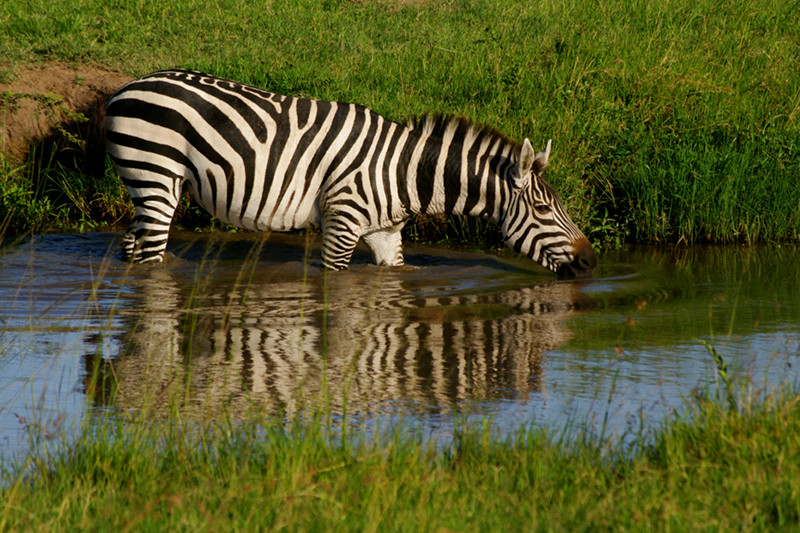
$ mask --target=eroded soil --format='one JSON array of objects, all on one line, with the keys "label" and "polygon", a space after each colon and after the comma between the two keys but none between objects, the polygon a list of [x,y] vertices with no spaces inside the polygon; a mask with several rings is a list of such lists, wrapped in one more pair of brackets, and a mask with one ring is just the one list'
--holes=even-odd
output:
[{"label": "eroded soil", "polygon": [[13,81],[0,84],[0,149],[7,162],[13,165],[22,162],[33,145],[74,123],[74,114],[81,113],[88,117],[92,114],[98,101],[103,101],[125,83],[131,80],[131,76],[98,66],[88,65],[71,66],[55,62],[39,66],[19,68],[14,72]]}]

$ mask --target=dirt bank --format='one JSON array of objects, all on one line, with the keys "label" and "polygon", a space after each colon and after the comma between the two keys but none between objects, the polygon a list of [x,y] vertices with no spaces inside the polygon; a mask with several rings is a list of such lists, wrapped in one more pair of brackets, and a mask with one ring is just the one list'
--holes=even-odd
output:
[{"label": "dirt bank", "polygon": [[132,78],[125,74],[101,67],[89,65],[71,66],[60,63],[49,63],[39,66],[16,69],[11,83],[0,83],[0,149],[7,162],[13,165],[21,163],[35,143],[65,129],[74,119],[70,116],[80,112],[88,115],[98,98],[105,99],[117,89]]}]

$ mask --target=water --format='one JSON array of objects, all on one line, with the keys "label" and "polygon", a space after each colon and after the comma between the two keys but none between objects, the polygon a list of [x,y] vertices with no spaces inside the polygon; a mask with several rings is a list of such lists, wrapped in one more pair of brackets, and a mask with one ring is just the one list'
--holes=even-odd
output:
[{"label": "water", "polygon": [[408,424],[438,438],[448,436],[456,410],[479,417],[491,416],[502,434],[523,425],[541,425],[559,433],[564,427],[583,428],[609,436],[635,436],[659,425],[695,391],[704,390],[716,377],[712,359],[701,341],[712,342],[728,362],[731,373],[756,395],[770,392],[783,383],[797,383],[800,348],[800,274],[797,248],[760,247],[699,248],[665,251],[644,248],[604,254],[592,280],[560,281],[525,259],[429,247],[408,247],[406,268],[374,268],[365,253],[357,253],[349,272],[329,273],[320,270],[319,242],[296,236],[174,234],[170,242],[170,255],[165,265],[129,267],[116,254],[119,234],[43,235],[0,251],[0,456],[10,457],[28,449],[31,432],[44,441],[73,433],[89,413],[107,410],[165,418],[178,411],[184,420],[213,420],[224,412],[241,418],[253,410],[289,417],[304,416],[321,406],[352,421]]}]

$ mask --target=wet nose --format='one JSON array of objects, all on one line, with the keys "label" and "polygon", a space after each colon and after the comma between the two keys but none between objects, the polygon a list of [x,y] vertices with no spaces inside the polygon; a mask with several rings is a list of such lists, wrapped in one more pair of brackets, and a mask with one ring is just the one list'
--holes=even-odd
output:
[{"label": "wet nose", "polygon": [[583,237],[573,243],[573,259],[570,263],[565,265],[560,269],[559,274],[570,277],[583,276],[590,276],[596,266],[597,262],[596,256],[587,238]]}]

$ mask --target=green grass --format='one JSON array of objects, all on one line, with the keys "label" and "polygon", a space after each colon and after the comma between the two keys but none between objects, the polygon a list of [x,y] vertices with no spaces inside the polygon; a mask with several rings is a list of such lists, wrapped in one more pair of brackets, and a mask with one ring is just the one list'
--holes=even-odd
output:
[{"label": "green grass", "polygon": [[[358,102],[396,120],[427,111],[457,113],[493,125],[517,139],[529,136],[537,147],[554,138],[550,180],[561,192],[575,220],[596,242],[611,246],[625,240],[680,243],[797,240],[800,235],[800,3],[761,0],[742,5],[712,0],[576,2],[337,1],[201,2],[194,0],[113,2],[108,0],[46,2],[0,2],[0,80],[11,80],[20,66],[51,61],[100,64],[135,75],[172,66],[197,68],[287,94]],[[621,453],[617,445],[590,437],[570,439],[529,428],[503,438],[487,426],[462,426],[452,442],[437,450],[413,434],[393,434],[367,445],[358,430],[331,439],[323,421],[288,425],[262,416],[204,426],[153,422],[145,418],[92,416],[75,440],[31,432],[36,445],[21,465],[3,464],[0,474],[0,530],[349,530],[400,531],[795,530],[800,525],[800,413],[795,392],[762,401],[698,398],[654,436]],[[50,146],[40,146],[27,166],[0,163],[0,234],[122,224],[130,209],[112,172],[97,183],[75,170],[82,139],[80,130]],[[449,231],[421,220],[408,230],[420,240],[492,241],[492,231],[478,223],[456,221]],[[189,208],[181,222],[191,228],[207,223]]]},{"label": "green grass", "polygon": [[[796,240],[800,234],[800,14],[798,2],[759,0],[743,6],[717,0],[575,2],[463,1],[275,1],[257,4],[233,0],[208,3],[195,0],[116,2],[105,0],[49,2],[7,2],[0,6],[0,53],[4,80],[20,65],[54,60],[105,65],[135,75],[170,66],[195,68],[292,95],[358,102],[396,120],[427,111],[457,113],[495,126],[515,138],[531,137],[537,147],[554,138],[551,181],[562,193],[575,220],[595,242],[608,245],[630,240],[641,242],[740,242]],[[444,240],[497,240],[484,224],[447,234]],[[5,170],[2,177],[7,189],[21,174]],[[408,232],[424,239],[440,239],[441,228],[428,237],[412,227]],[[0,219],[17,210],[0,206]],[[69,206],[70,217],[80,216],[81,210]]]},{"label": "green grass", "polygon": [[0,153],[0,222],[0,243],[5,234],[18,235],[30,232],[37,233],[53,229],[76,231],[83,231],[111,226],[132,216],[133,209],[121,181],[115,177],[109,163],[98,178],[84,171],[86,144],[86,117],[69,109],[60,95],[46,94],[12,94],[7,92],[0,95],[0,113],[11,113],[20,106],[21,99],[37,101],[37,110],[57,131],[32,147],[25,164],[15,164]]},{"label": "green grass", "polygon": [[109,416],[93,422],[74,443],[46,451],[48,443],[42,440],[20,470],[7,467],[0,476],[0,530],[217,531],[285,530],[300,531],[754,531],[795,530],[800,524],[800,408],[795,394],[785,394],[761,402],[737,401],[732,404],[695,398],[686,412],[666,424],[647,445],[640,443],[626,452],[595,438],[566,439],[529,427],[504,438],[496,436],[490,423],[457,427],[453,441],[436,448],[412,433],[389,432],[382,440],[365,440],[358,429],[343,436],[326,432],[324,422],[286,424],[263,418],[203,426],[157,425],[145,418],[124,421]]}]

